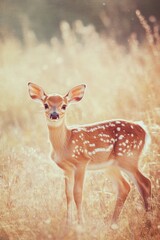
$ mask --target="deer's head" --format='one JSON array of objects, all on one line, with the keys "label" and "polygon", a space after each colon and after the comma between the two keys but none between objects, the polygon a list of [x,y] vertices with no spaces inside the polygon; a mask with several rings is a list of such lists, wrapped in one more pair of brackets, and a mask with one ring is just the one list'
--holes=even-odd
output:
[{"label": "deer's head", "polygon": [[71,103],[75,103],[80,101],[83,97],[86,86],[87,85],[82,84],[77,86],[73,88],[64,96],[58,95],[60,94],[47,95],[41,87],[35,84],[30,82],[28,85],[30,97],[34,100],[38,100],[43,104],[45,112],[46,117],[49,122],[57,122],[63,119],[65,115],[65,112],[67,108]]}]

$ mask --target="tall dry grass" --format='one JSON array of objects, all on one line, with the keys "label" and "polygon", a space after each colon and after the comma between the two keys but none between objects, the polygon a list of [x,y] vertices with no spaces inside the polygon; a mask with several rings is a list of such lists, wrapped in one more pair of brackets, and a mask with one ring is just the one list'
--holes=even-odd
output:
[{"label": "tall dry grass", "polygon": [[[24,33],[25,43],[23,44],[12,36],[3,39],[0,43],[0,92],[1,96],[0,109],[0,142],[0,240],[16,240],[83,239],[109,239],[119,240],[138,239],[160,239],[160,192],[160,160],[160,142],[159,138],[160,130],[160,37],[157,30],[158,26],[154,23],[153,29],[149,26],[141,14],[137,12],[140,21],[146,31],[146,40],[142,45],[138,42],[134,33],[129,40],[129,47],[121,46],[114,41],[98,34],[92,26],[85,26],[79,21],[75,22],[73,29],[65,21],[61,25],[62,41],[54,38],[49,43],[39,43],[31,29],[25,29]],[[137,191],[133,187],[119,220],[119,230],[113,231],[108,227],[112,215],[116,197],[114,190],[104,171],[91,172],[87,173],[84,191],[84,204],[85,226],[81,228],[74,227],[69,229],[65,227],[66,205],[64,190],[64,180],[62,172],[49,158],[49,147],[47,129],[42,109],[37,103],[33,103],[28,96],[27,84],[30,80],[44,87],[47,92],[53,92],[64,94],[72,87],[80,83],[86,83],[88,87],[83,101],[69,108],[67,115],[68,124],[86,123],[114,118],[124,118],[130,120],[143,120],[148,126],[152,139],[151,149],[141,162],[140,167],[145,174],[149,176],[152,182],[152,213],[146,214],[143,208],[142,201]]]}]

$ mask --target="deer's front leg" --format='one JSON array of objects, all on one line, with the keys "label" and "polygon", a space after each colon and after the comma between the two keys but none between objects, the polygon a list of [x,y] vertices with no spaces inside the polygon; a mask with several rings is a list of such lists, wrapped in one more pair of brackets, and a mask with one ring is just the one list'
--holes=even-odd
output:
[{"label": "deer's front leg", "polygon": [[85,172],[86,166],[84,165],[80,165],[82,166],[78,166],[75,172],[75,176],[74,191],[74,199],[76,204],[78,217],[78,223],[81,224],[83,223],[82,206],[82,201],[83,187]]},{"label": "deer's front leg", "polygon": [[67,223],[70,224],[73,222],[73,195],[74,179],[74,171],[72,168],[71,170],[67,170],[65,173],[65,189],[67,204]]}]

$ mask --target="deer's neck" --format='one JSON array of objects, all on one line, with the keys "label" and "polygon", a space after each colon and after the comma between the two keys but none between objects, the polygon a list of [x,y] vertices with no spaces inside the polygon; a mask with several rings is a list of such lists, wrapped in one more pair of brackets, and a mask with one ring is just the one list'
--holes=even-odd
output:
[{"label": "deer's neck", "polygon": [[71,132],[70,131],[67,127],[65,123],[65,120],[64,120],[59,124],[54,124],[52,125],[48,124],[49,133],[49,137],[53,148],[56,153],[60,153],[64,151],[67,146],[70,136]]}]

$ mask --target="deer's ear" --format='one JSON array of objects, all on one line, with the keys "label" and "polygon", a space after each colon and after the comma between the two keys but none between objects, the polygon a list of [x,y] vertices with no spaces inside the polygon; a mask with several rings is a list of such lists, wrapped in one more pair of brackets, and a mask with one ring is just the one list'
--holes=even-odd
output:
[{"label": "deer's ear", "polygon": [[36,100],[40,100],[44,101],[44,100],[47,96],[43,90],[42,88],[37,85],[33,83],[29,82],[28,85],[29,94],[32,99]]},{"label": "deer's ear", "polygon": [[85,84],[80,84],[82,85],[79,85],[73,88],[69,91],[65,97],[66,97],[69,103],[74,103],[78,102],[83,98],[84,94],[84,93],[86,86]]}]

